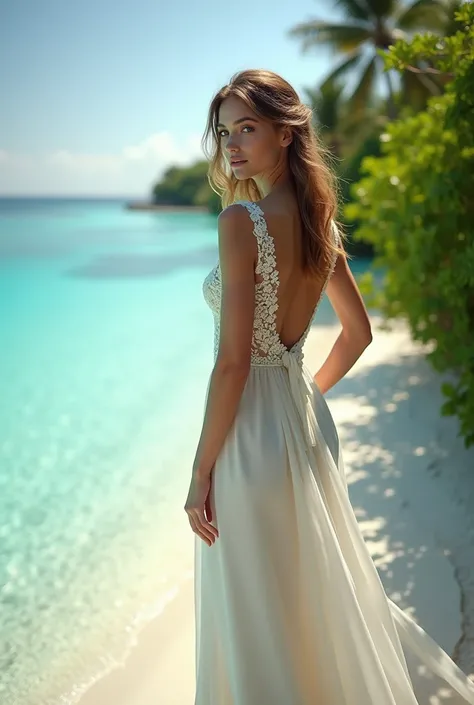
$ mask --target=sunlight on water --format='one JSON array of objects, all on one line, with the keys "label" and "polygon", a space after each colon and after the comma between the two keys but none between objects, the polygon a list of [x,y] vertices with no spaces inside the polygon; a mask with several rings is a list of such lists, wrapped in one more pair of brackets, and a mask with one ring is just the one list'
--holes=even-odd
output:
[{"label": "sunlight on water", "polygon": [[192,540],[182,512],[192,460],[199,433],[205,387],[212,360],[212,320],[200,297],[202,280],[216,259],[214,219],[209,216],[130,214],[114,203],[58,203],[11,207],[0,212],[0,313],[6,344],[1,349],[2,395],[0,403],[0,600],[1,607],[0,700],[11,704],[54,702],[78,675],[103,668],[103,655],[119,659],[129,637],[127,630],[138,610],[149,604],[156,610],[189,567]]}]

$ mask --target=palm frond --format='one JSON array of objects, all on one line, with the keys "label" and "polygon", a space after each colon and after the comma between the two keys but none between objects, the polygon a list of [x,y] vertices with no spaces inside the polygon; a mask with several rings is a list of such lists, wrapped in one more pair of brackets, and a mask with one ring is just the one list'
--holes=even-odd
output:
[{"label": "palm frond", "polygon": [[407,6],[406,5],[400,6],[399,10],[395,15],[394,20],[399,28],[406,31],[422,30],[443,31],[443,25],[446,21],[446,3],[442,0],[415,0]]},{"label": "palm frond", "polygon": [[399,4],[400,0],[366,0],[367,5],[372,16],[379,20],[386,20],[392,16],[395,11],[398,4]]},{"label": "palm frond", "polygon": [[312,92],[312,105],[317,124],[322,131],[336,132],[339,124],[339,116],[341,101],[342,85],[335,82],[327,84],[325,89]]},{"label": "palm frond", "polygon": [[370,101],[370,97],[373,92],[374,86],[374,82],[377,65],[378,55],[372,55],[363,71],[358,84],[349,100],[351,106],[355,111],[364,110]]},{"label": "palm frond", "polygon": [[370,13],[364,0],[335,0],[334,5],[342,10],[344,15],[349,18],[350,17],[365,22],[369,22],[371,18]]},{"label": "palm frond", "polygon": [[324,92],[326,90],[326,86],[330,84],[334,84],[335,82],[357,66],[363,56],[360,51],[355,50],[334,69],[325,78],[320,85],[320,90]]},{"label": "palm frond", "polygon": [[355,24],[336,24],[318,20],[314,20],[298,24],[289,31],[289,36],[295,38],[302,39],[302,51],[304,52],[318,45],[329,45],[343,52],[347,52],[355,49],[371,37],[371,29],[369,25]]}]

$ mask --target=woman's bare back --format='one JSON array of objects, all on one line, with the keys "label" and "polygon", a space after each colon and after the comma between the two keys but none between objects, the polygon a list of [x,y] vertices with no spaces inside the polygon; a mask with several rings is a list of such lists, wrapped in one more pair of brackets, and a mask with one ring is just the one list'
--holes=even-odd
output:
[{"label": "woman's bare back", "polygon": [[[289,349],[301,338],[310,322],[325,287],[325,281],[303,272],[302,261],[302,224],[296,199],[289,197],[278,201],[269,199],[271,195],[259,202],[266,220],[268,233],[273,239],[275,249],[276,267],[279,277],[279,285],[277,293],[278,307],[276,314],[276,327],[281,341]],[[262,281],[262,276],[256,275],[256,281]]]}]

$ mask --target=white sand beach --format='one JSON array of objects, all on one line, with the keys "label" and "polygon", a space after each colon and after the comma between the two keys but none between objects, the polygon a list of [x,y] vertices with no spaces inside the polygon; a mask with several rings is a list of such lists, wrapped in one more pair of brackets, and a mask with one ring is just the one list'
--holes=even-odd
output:
[{"label": "white sand beach", "polygon": [[[452,656],[465,672],[474,677],[474,470],[474,448],[466,450],[457,434],[457,419],[440,417],[440,379],[425,360],[420,347],[412,342],[405,326],[398,322],[390,333],[380,329],[380,319],[373,318],[374,341],[347,376],[326,396],[338,429],[343,449],[351,499],[366,540],[388,594],[400,607],[410,612],[422,627]],[[124,666],[116,669],[91,687],[79,702],[84,705],[192,705],[194,690],[194,622],[193,585],[191,579],[161,616],[145,627]],[[312,329],[305,347],[305,363],[314,373],[329,351],[340,330],[337,326],[317,326]],[[189,542],[192,547],[193,537],[190,529]]]}]

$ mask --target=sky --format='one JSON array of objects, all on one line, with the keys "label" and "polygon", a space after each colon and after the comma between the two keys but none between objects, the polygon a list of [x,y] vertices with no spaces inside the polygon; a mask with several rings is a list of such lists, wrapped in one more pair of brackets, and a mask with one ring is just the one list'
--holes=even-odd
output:
[{"label": "sky", "polygon": [[146,200],[165,169],[172,164],[190,164],[203,156],[200,143],[212,97],[239,69],[264,68],[279,73],[294,86],[304,101],[304,87],[314,87],[336,62],[336,57],[322,47],[303,54],[299,40],[288,37],[288,29],[307,19],[335,19],[332,0],[323,3],[312,0],[279,3],[274,0],[226,3],[213,0],[38,0],[17,0],[0,5],[0,195],[62,195],[125,196]]}]

